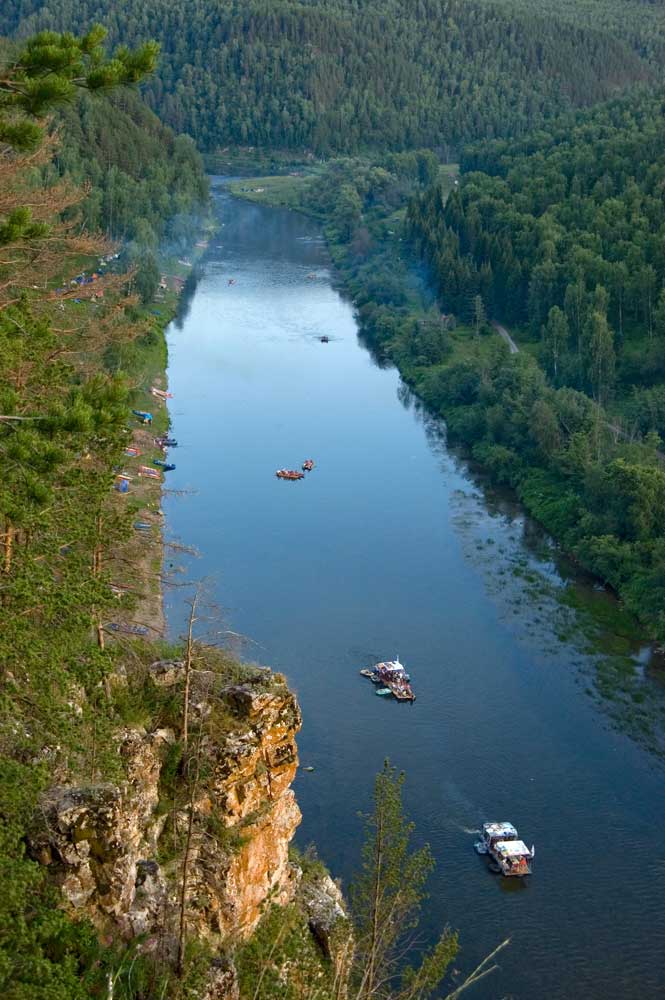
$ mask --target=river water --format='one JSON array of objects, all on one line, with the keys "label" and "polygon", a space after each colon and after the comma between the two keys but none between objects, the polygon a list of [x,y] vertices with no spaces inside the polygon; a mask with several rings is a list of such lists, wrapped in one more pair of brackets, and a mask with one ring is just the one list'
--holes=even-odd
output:
[{"label": "river water", "polygon": [[[665,801],[662,763],[617,726],[588,691],[593,687],[593,657],[571,632],[550,592],[564,585],[551,549],[511,503],[488,493],[446,445],[443,427],[423,414],[391,367],[381,367],[361,342],[351,306],[332,285],[326,251],[317,224],[296,214],[239,202],[217,191],[222,225],[204,261],[202,276],[183,314],[169,329],[171,416],[178,447],[168,486],[186,495],[166,497],[167,535],[201,552],[196,561],[174,552],[167,561],[184,565],[190,578],[205,578],[226,630],[243,635],[242,655],[284,672],[300,700],[305,720],[299,742],[303,766],[295,787],[303,815],[299,843],[314,842],[335,875],[347,880],[358,860],[361,828],[357,813],[369,807],[372,781],[386,756],[407,774],[405,798],[419,842],[429,841],[437,864],[423,926],[425,936],[447,923],[459,929],[462,948],[456,968],[467,971],[507,935],[512,943],[500,958],[501,969],[469,992],[475,998],[648,1000],[665,995]],[[511,820],[528,844],[536,842],[535,872],[528,881],[498,879],[473,851],[474,830],[486,819]],[[377,697],[358,669],[396,654],[407,664],[418,699],[412,707]],[[317,466],[301,483],[278,482],[274,469],[298,466],[310,456]],[[176,634],[183,624],[182,593],[173,589],[167,599],[170,624]]]}]

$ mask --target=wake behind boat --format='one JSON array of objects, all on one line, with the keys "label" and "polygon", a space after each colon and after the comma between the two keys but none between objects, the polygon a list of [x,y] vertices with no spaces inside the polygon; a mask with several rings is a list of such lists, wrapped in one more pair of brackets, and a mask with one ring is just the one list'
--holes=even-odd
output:
[{"label": "wake behind boat", "polygon": [[378,686],[377,695],[384,695],[391,694],[399,701],[415,702],[415,697],[410,684],[410,678],[398,657],[393,661],[383,661],[377,664],[372,668],[365,668],[360,671],[361,675],[369,679]]}]

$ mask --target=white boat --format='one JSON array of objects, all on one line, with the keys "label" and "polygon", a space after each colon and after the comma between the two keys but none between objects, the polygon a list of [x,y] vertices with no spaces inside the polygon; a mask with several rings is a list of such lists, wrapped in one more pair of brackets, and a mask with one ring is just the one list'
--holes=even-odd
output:
[{"label": "white boat", "polygon": [[383,695],[388,689],[398,701],[415,701],[415,697],[409,683],[410,679],[398,656],[392,661],[383,661],[377,664],[372,668],[365,668],[360,671],[361,675],[370,679],[373,683],[381,686],[381,690],[376,692]]},{"label": "white boat", "polygon": [[481,839],[474,844],[477,853],[490,856],[503,876],[521,877],[531,874],[530,863],[535,855],[535,849],[532,845],[530,850],[519,837],[517,830],[510,822],[489,822],[482,825]]},{"label": "white boat", "polygon": [[393,661],[384,661],[376,664],[373,670],[378,682],[388,688],[396,699],[400,701],[415,701],[415,697],[409,683],[410,679],[397,655]]}]

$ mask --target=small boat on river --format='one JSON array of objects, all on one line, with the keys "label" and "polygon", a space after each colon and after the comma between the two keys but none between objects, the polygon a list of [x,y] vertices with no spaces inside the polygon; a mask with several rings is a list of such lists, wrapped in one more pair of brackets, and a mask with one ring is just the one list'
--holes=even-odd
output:
[{"label": "small boat on river", "polygon": [[374,683],[381,686],[376,693],[383,695],[388,693],[393,695],[398,701],[404,701],[415,702],[415,696],[410,684],[410,678],[397,656],[394,661],[385,661],[378,663],[372,668],[365,668],[360,671],[361,675],[368,678]]},{"label": "small boat on river", "polygon": [[314,467],[314,462],[312,459],[308,459],[303,462],[302,467],[302,471],[312,471]]},{"label": "small boat on river", "polygon": [[320,336],[319,341],[322,343],[329,343],[330,339],[328,335],[324,335]]},{"label": "small boat on river", "polygon": [[530,862],[536,854],[533,845],[530,850],[523,841],[519,839],[517,829],[509,822],[488,822],[483,824],[481,832],[481,839],[474,844],[477,853],[491,857],[497,872],[507,877],[522,877],[531,874]]},{"label": "small boat on river", "polygon": [[279,469],[276,473],[277,478],[293,481],[303,479],[305,473],[297,470]]}]

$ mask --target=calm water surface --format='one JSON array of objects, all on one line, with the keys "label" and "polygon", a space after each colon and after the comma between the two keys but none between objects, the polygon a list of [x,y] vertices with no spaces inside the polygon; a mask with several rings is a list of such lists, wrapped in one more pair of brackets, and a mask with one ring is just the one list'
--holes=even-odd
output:
[{"label": "calm water surface", "polygon": [[[447,922],[459,929],[463,949],[456,965],[467,971],[506,935],[513,938],[497,973],[468,993],[479,1000],[494,998],[653,998],[665,996],[665,800],[662,765],[614,727],[585,692],[585,654],[556,638],[556,604],[523,585],[514,568],[527,566],[559,586],[556,568],[531,545],[532,527],[511,507],[486,497],[465,466],[446,450],[443,430],[415,407],[394,369],[380,368],[360,341],[352,308],[332,286],[324,244],[316,224],[298,215],[239,202],[219,193],[222,226],[185,315],[169,330],[171,413],[178,448],[168,486],[197,492],[165,501],[169,535],[202,552],[188,570],[193,577],[208,577],[228,628],[248,637],[242,654],[285,672],[302,705],[301,761],[316,771],[299,775],[296,791],[304,816],[299,842],[314,842],[334,873],[347,880],[357,860],[361,833],[357,812],[368,807],[373,776],[386,756],[407,773],[407,803],[421,841],[429,841],[437,862],[425,927],[428,933]],[[511,820],[537,852],[533,877],[526,883],[491,876],[472,849],[474,830],[486,819]],[[377,698],[358,668],[397,654],[409,667],[418,699],[413,707]],[[273,477],[276,467],[297,467],[310,455],[318,464],[303,483],[283,483]],[[170,622],[177,632],[183,615],[180,597],[171,595]]]}]

